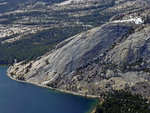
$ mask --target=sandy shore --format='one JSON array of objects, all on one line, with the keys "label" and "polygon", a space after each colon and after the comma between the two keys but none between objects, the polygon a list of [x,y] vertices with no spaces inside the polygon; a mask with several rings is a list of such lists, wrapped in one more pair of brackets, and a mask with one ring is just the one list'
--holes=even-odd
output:
[{"label": "sandy shore", "polygon": [[86,97],[89,98],[99,98],[100,100],[100,96],[90,95],[86,94],[88,95],[86,95],[82,93],[73,92],[60,89],[49,87],[45,85],[41,84],[38,84],[31,82],[20,80],[17,79],[11,76],[10,72],[11,66],[7,69],[7,76],[13,80],[24,83],[27,83],[39,86],[39,87],[48,88],[52,90],[60,91],[61,92],[75,95],[80,96]]}]

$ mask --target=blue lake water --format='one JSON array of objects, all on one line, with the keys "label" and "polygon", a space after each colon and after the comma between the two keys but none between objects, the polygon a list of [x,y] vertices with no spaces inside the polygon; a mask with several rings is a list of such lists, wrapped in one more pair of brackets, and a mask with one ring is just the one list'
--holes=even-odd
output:
[{"label": "blue lake water", "polygon": [[0,67],[0,113],[86,113],[92,106],[96,104],[96,100],[92,99],[88,99],[83,97],[77,96],[72,95],[55,91],[44,88],[39,87],[34,85],[17,82],[7,77],[6,73],[7,67]]}]

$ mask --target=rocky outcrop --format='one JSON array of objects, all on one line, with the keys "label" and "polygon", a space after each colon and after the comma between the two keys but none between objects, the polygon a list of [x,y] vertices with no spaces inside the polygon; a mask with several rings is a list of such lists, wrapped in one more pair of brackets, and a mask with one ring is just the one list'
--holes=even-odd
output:
[{"label": "rocky outcrop", "polygon": [[142,30],[138,31],[137,31],[131,35],[122,43],[118,45],[111,51],[110,51],[105,60],[106,62],[110,62],[116,64],[125,64],[138,61],[140,60],[147,61],[144,63],[150,64],[149,57],[150,57],[149,54],[150,50],[149,49],[150,43],[149,45],[150,41],[150,28],[149,26],[145,26]]}]

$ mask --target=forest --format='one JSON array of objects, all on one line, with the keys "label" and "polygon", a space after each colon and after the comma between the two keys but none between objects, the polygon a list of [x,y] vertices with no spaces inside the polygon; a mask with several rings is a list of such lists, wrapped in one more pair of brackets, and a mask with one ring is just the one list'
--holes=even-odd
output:
[{"label": "forest", "polygon": [[79,26],[71,26],[67,27],[63,27],[48,29],[41,31],[35,34],[28,34],[24,39],[10,43],[4,44],[0,44],[0,63],[1,65],[5,65],[14,63],[14,59],[18,60],[16,61],[18,62],[24,60],[28,61],[31,60],[32,60],[52,49],[55,45],[68,38],[74,35],[84,31],[88,29],[87,27]]},{"label": "forest", "polygon": [[119,90],[119,91],[110,92],[107,94],[103,94],[103,97],[105,97],[104,101],[100,104],[98,105],[95,113],[149,113],[150,109],[150,104],[148,100],[143,98],[142,96],[136,94],[132,94],[128,91]]}]

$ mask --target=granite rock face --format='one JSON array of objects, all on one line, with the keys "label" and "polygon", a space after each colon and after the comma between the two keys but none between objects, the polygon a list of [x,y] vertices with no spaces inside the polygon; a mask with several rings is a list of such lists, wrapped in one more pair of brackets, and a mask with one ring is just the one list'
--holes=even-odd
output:
[{"label": "granite rock face", "polygon": [[15,64],[14,68],[20,68],[14,73],[18,76],[22,76],[23,75],[26,80],[38,82],[42,83],[46,79],[54,79],[61,75],[63,76],[67,75],[88,62],[93,60],[99,56],[105,51],[117,40],[121,39],[123,35],[127,34],[130,30],[130,26],[129,25],[110,23],[104,25],[82,33],[72,37],[64,41],[58,45],[50,52],[40,58],[36,61],[32,61],[27,64],[21,66],[23,66],[21,69],[20,65],[16,64]]}]

